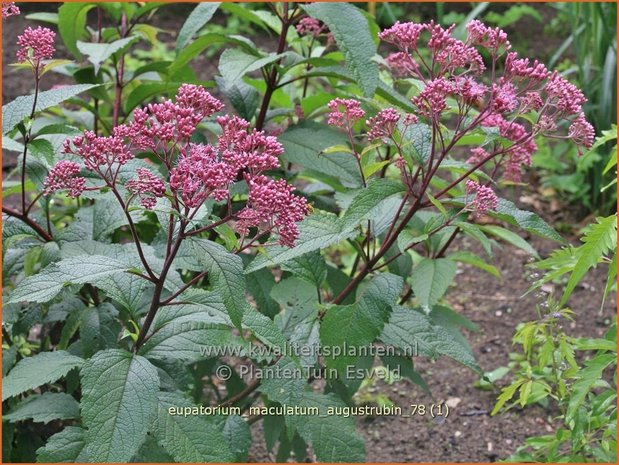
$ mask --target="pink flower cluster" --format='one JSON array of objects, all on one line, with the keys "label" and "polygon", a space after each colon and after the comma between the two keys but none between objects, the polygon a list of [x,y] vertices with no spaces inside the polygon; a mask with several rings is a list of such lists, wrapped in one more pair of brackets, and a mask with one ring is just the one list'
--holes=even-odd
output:
[{"label": "pink flower cluster", "polygon": [[314,18],[308,17],[303,17],[296,26],[296,31],[301,35],[310,35],[316,37],[322,32],[323,28],[318,20]]},{"label": "pink flower cluster", "polygon": [[20,13],[20,9],[16,6],[15,2],[2,2],[2,18],[6,18],[12,16],[21,14]]},{"label": "pink flower cluster", "polygon": [[236,228],[242,235],[246,235],[251,227],[257,227],[263,231],[277,230],[279,237],[279,241],[281,245],[292,247],[300,234],[296,223],[302,220],[309,212],[309,207],[306,199],[293,194],[294,188],[282,179],[275,181],[263,175],[252,175],[246,174],[245,178],[249,189],[249,198],[246,207],[239,212]]},{"label": "pink flower cluster", "polygon": [[[424,86],[411,100],[420,115],[436,123],[448,109],[448,98],[457,103],[457,114],[449,116],[461,127],[466,118],[471,118],[471,110],[476,109],[475,125],[497,128],[500,135],[511,143],[502,150],[497,149],[492,153],[497,155],[505,166],[503,172],[507,180],[520,181],[523,166],[530,166],[532,155],[537,148],[533,139],[537,135],[570,139],[582,147],[590,147],[594,138],[593,127],[583,118],[582,107],[587,100],[579,89],[555,72],[551,74],[543,63],[519,57],[517,53],[509,51],[511,46],[504,31],[486,26],[476,19],[467,25],[467,39],[463,42],[452,37],[454,26],[446,28],[432,22],[426,24],[398,23],[379,34],[381,39],[395,46],[398,50],[387,57],[386,63],[397,77],[415,77],[423,82]],[[478,48],[485,48],[492,58],[492,81],[484,84],[482,75],[486,68]],[[470,161],[483,159],[479,152],[472,154]],[[565,122],[570,128],[566,136],[558,131],[565,126]],[[420,51],[422,42],[430,52],[430,57]],[[503,59],[503,72],[499,73],[501,65]],[[371,136],[381,132],[377,130]]]},{"label": "pink flower cluster", "polygon": [[132,193],[139,196],[141,204],[144,208],[151,209],[155,207],[156,203],[156,199],[164,196],[166,190],[163,180],[154,174],[149,170],[145,168],[140,168],[136,170],[137,176],[125,184],[125,187]]},{"label": "pink flower cluster", "polygon": [[359,101],[352,99],[347,99],[337,98],[332,100],[327,104],[330,111],[328,118],[328,124],[340,127],[351,128],[353,124],[364,117],[365,112],[361,107]]},{"label": "pink flower cluster", "polygon": [[60,190],[68,189],[69,191],[67,195],[74,198],[79,197],[85,189],[85,178],[76,176],[81,169],[77,163],[66,160],[62,160],[55,165],[50,171],[44,182],[44,194],[47,195]]},{"label": "pink flower cluster", "polygon": [[22,34],[18,36],[17,44],[20,48],[17,52],[17,59],[19,63],[28,61],[36,66],[43,60],[51,59],[55,51],[54,42],[56,34],[50,29],[40,26],[35,29],[28,27]]},{"label": "pink flower cluster", "polygon": [[390,138],[397,127],[397,124],[401,117],[399,112],[392,108],[387,108],[382,110],[375,116],[367,120],[366,123],[370,129],[367,135],[369,140],[386,139]]},{"label": "pink flower cluster", "polygon": [[479,183],[469,179],[466,182],[466,191],[467,195],[475,195],[473,202],[474,211],[476,216],[482,216],[490,210],[495,211],[498,207],[498,199],[495,193],[490,187],[478,184]]},{"label": "pink flower cluster", "polygon": [[[236,116],[223,116],[216,118],[221,130],[216,144],[196,144],[188,142],[202,120],[223,108],[223,104],[200,86],[184,84],[180,87],[174,102],[166,100],[135,111],[133,121],[114,128],[110,136],[97,136],[92,130],[64,143],[64,152],[82,158],[85,168],[98,174],[109,188],[115,186],[121,167],[134,157],[135,150],[152,152],[168,168],[170,190],[175,202],[184,208],[183,214],[190,214],[190,210],[198,208],[209,198],[219,201],[229,199],[229,186],[244,177],[249,189],[249,201],[238,217],[237,230],[246,235],[249,228],[269,225],[269,231],[277,231],[281,244],[292,246],[299,233],[296,223],[307,214],[309,208],[305,199],[292,194],[294,188],[283,180],[275,181],[269,179],[262,173],[279,167],[279,157],[285,150],[277,138],[251,128],[248,122]],[[138,197],[143,207],[153,209],[157,199],[166,195],[166,183],[146,168],[138,168],[136,177],[123,186],[133,195]],[[80,169],[75,162],[62,161],[53,168],[46,182],[46,194],[73,186],[72,196],[79,195],[77,187],[83,185],[85,179],[76,177]]]}]

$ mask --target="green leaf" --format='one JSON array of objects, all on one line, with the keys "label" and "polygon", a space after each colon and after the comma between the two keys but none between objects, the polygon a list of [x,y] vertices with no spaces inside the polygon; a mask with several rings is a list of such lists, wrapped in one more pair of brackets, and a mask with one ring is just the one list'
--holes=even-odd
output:
[{"label": "green leaf", "polygon": [[537,251],[525,240],[521,238],[518,234],[506,229],[499,226],[489,225],[479,226],[481,230],[507,242],[512,245],[521,249],[528,253],[534,257],[539,258]]},{"label": "green leaf", "polygon": [[140,39],[138,35],[124,38],[110,43],[98,43],[77,41],[76,44],[78,50],[83,54],[87,56],[88,61],[94,65],[94,71],[97,75],[100,65],[116,53],[123,53],[134,43]]},{"label": "green leaf", "polygon": [[340,370],[345,370],[346,366],[354,364],[356,358],[345,355],[344,347],[362,347],[371,344],[381,333],[385,324],[389,319],[391,308],[399,296],[403,285],[403,278],[387,273],[381,273],[367,283],[363,289],[359,299],[355,304],[344,306],[333,306],[329,307],[320,327],[320,338],[322,345],[332,348],[341,347],[343,355],[336,357],[325,357],[327,364]]},{"label": "green leaf", "polygon": [[[2,107],[2,134],[7,133],[26,118],[30,116],[34,100],[34,95],[19,96],[11,102]],[[56,105],[81,93],[99,86],[98,84],[81,84],[62,87],[58,89],[40,92],[38,96],[35,111],[39,112]]]},{"label": "green leaf", "polygon": [[600,380],[605,369],[614,363],[616,367],[617,357],[616,353],[599,354],[592,359],[584,362],[585,367],[580,370],[576,376],[577,379],[572,386],[571,393],[565,417],[565,421],[568,425],[573,422],[580,406],[584,403],[587,396],[596,383]]},{"label": "green leaf", "polygon": [[118,349],[97,352],[81,369],[81,380],[82,392],[81,407],[83,423],[86,428],[85,435],[88,455],[102,462],[128,462],[136,453],[145,439],[156,413],[159,384],[157,370],[146,358]]},{"label": "green leaf", "polygon": [[216,77],[215,79],[219,89],[221,90],[230,101],[238,115],[248,121],[251,121],[255,115],[257,109],[260,102],[260,95],[257,89],[239,80],[236,84],[230,84],[222,77]]},{"label": "green leaf", "polygon": [[504,199],[499,199],[497,211],[488,211],[489,216],[502,220],[519,227],[533,234],[558,242],[563,243],[564,241],[556,231],[535,213],[518,209],[512,202]]},{"label": "green leaf", "polygon": [[434,322],[431,318],[409,307],[394,306],[389,320],[380,336],[380,340],[398,349],[408,351],[412,350],[430,357],[447,356],[478,372],[481,372],[469,347],[462,344],[459,340],[455,339],[450,331]]},{"label": "green leaf", "polygon": [[63,351],[56,351],[52,352],[42,352],[36,355],[20,360],[3,380],[2,389],[2,401],[45,384],[53,382],[66,375],[71,369],[81,366],[84,360],[80,358]]},{"label": "green leaf", "polygon": [[67,426],[61,431],[51,436],[45,445],[37,450],[37,463],[51,463],[72,462],[83,463],[89,461],[85,448],[84,431],[81,427]]},{"label": "green leaf", "polygon": [[319,251],[313,251],[295,258],[286,262],[281,265],[282,270],[290,272],[297,277],[317,287],[321,287],[324,282],[327,278],[327,268],[326,263]]},{"label": "green leaf", "polygon": [[564,305],[577,284],[581,281],[589,269],[596,265],[603,256],[616,247],[617,241],[617,218],[615,214],[605,218],[597,218],[597,223],[591,225],[589,230],[582,239],[583,245],[579,247],[578,252],[579,258],[569,279],[561,299],[560,305]]},{"label": "green leaf", "polygon": [[384,178],[386,179],[374,179],[369,182],[366,188],[361,190],[355,197],[342,216],[341,221],[343,230],[348,230],[357,226],[362,220],[373,216],[374,210],[386,199],[400,193],[405,191],[405,187],[402,182]]},{"label": "green leaf", "polygon": [[497,402],[490,415],[494,415],[499,412],[504,405],[511,399],[512,399],[517,391],[526,381],[526,379],[521,379],[502,389],[501,394],[497,397]]},{"label": "green leaf", "polygon": [[272,318],[274,316],[279,312],[279,307],[275,301],[271,298],[270,294],[275,282],[274,277],[270,271],[265,269],[261,269],[253,273],[246,274],[246,278],[247,288],[256,302],[259,312]]},{"label": "green leaf", "polygon": [[423,259],[413,270],[411,278],[411,286],[420,305],[429,308],[436,304],[445,293],[455,277],[457,267],[455,263],[448,259]]},{"label": "green leaf", "polygon": [[[237,461],[246,461],[247,454],[252,444],[252,437],[248,423],[238,415],[229,415],[226,420],[223,433],[227,440],[231,451],[237,455]],[[244,460],[239,460],[240,458]]]},{"label": "green leaf", "polygon": [[30,154],[46,165],[51,166],[54,164],[54,157],[55,153],[52,144],[48,140],[42,139],[36,139],[31,141],[28,145],[30,152]]},{"label": "green leaf", "polygon": [[64,43],[67,48],[76,58],[81,59],[81,55],[76,44],[78,39],[85,34],[86,17],[89,10],[95,7],[96,3],[64,3],[58,10],[58,29]]},{"label": "green leaf", "polygon": [[344,134],[326,125],[308,121],[295,126],[289,127],[278,139],[283,144],[285,151],[282,157],[285,162],[296,164],[323,174],[337,178],[343,185],[351,187],[360,187],[362,183],[358,167],[353,155],[346,153],[331,153],[325,156],[323,152],[330,147],[346,144],[346,138]]},{"label": "green leaf", "polygon": [[195,321],[193,322],[171,322],[154,332],[140,349],[140,354],[150,359],[159,360],[164,360],[174,359],[189,363],[201,360],[206,356],[200,350],[204,347],[231,347],[239,344],[238,338],[233,335],[228,326]]},{"label": "green leaf", "polygon": [[198,239],[195,239],[190,242],[197,259],[205,268],[209,274],[209,278],[217,291],[221,297],[232,322],[236,326],[240,328],[244,311],[248,310],[249,306],[245,297],[245,280],[242,259],[238,256],[231,253],[219,244],[210,241]]},{"label": "green leaf", "polygon": [[[403,142],[403,150],[405,155],[414,157],[415,164],[423,165],[429,160],[432,149],[432,132],[430,128],[427,124],[420,123],[406,126],[406,130],[402,131],[401,135]],[[412,160],[408,160],[411,165]]]},{"label": "green leaf", "polygon": [[3,419],[12,422],[22,421],[30,419],[36,423],[38,422],[47,423],[53,420],[61,420],[79,418],[79,404],[71,395],[64,393],[56,393],[46,392],[41,395],[31,396],[17,404],[9,413],[3,415]]},{"label": "green leaf", "polygon": [[179,53],[174,61],[170,65],[168,69],[168,75],[173,76],[195,57],[197,56],[213,44],[229,44],[238,46],[248,51],[248,52],[257,54],[255,47],[250,42],[243,38],[213,33],[208,33],[199,37],[193,42],[187,46]]},{"label": "green leaf", "polygon": [[205,24],[209,22],[220,5],[220,2],[208,3],[199,3],[194,10],[190,13],[185,22],[179,31],[176,43],[176,51],[177,53],[185,47],[192,38]]},{"label": "green leaf", "polygon": [[234,455],[228,448],[226,439],[222,433],[208,416],[196,414],[184,415],[181,410],[181,414],[171,414],[170,409],[182,409],[187,408],[199,411],[198,407],[192,404],[179,393],[169,392],[159,392],[155,420],[152,431],[159,444],[178,462],[203,462],[226,463],[234,461]]},{"label": "green leaf", "polygon": [[475,267],[487,272],[495,277],[500,278],[501,276],[500,272],[497,268],[483,260],[482,258],[475,254],[469,251],[461,250],[449,254],[447,258],[451,260],[469,264]]},{"label": "green leaf", "polygon": [[317,461],[325,463],[347,462],[365,462],[364,440],[359,436],[355,429],[355,422],[353,417],[347,418],[341,415],[333,414],[334,408],[342,408],[346,405],[333,394],[322,394],[315,392],[305,392],[297,405],[307,408],[313,407],[318,409],[318,415],[309,415],[297,418],[297,428],[302,438],[311,443],[316,455]]},{"label": "green leaf", "polygon": [[262,57],[258,57],[238,49],[227,49],[221,54],[218,68],[225,81],[228,86],[237,84],[246,73],[258,70],[267,65],[277,61],[285,55],[283,54],[272,54]]},{"label": "green leaf", "polygon": [[88,283],[97,285],[98,280],[116,274],[125,272],[132,267],[118,260],[105,256],[91,255],[86,260],[83,256],[65,259],[51,264],[38,273],[23,280],[10,295],[7,303],[28,302],[46,302],[52,299],[66,286],[70,284],[83,284]]},{"label": "green leaf", "polygon": [[118,335],[122,329],[120,323],[117,319],[118,311],[110,302],[105,302],[96,307],[88,307],[82,310],[80,321],[80,336],[84,352],[84,356],[89,356],[100,350],[117,347]]},{"label": "green leaf", "polygon": [[326,24],[333,35],[340,49],[345,55],[348,69],[356,80],[364,95],[369,98],[373,96],[380,81],[377,66],[373,59],[376,52],[376,46],[370,34],[368,21],[359,9],[349,3],[311,3],[303,6],[304,10],[311,16],[318,19]]}]

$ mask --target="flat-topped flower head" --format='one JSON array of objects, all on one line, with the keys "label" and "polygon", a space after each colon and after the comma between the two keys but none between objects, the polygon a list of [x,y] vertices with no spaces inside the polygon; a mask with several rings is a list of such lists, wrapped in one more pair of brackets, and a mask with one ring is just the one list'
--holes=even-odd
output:
[{"label": "flat-topped flower head", "polygon": [[454,91],[454,83],[444,78],[438,78],[427,83],[425,88],[416,96],[411,99],[412,103],[419,109],[420,114],[427,117],[438,116],[441,112],[447,108],[446,97]]},{"label": "flat-topped flower head", "polygon": [[426,25],[409,22],[403,23],[396,21],[396,23],[391,27],[379,33],[379,38],[383,41],[390,43],[398,47],[406,50],[407,49],[415,50],[417,47],[417,43],[422,32],[426,29]]},{"label": "flat-topped flower head", "polygon": [[512,47],[507,38],[507,34],[499,28],[492,28],[487,26],[478,20],[473,20],[467,24],[466,28],[468,33],[468,42],[474,45],[479,45],[492,51],[496,52],[502,49],[508,50]]},{"label": "flat-topped flower head", "polygon": [[50,29],[40,26],[35,29],[28,27],[22,34],[18,36],[17,44],[20,48],[17,52],[17,59],[20,63],[28,61],[36,65],[42,60],[51,59],[55,51],[54,42],[56,34]]},{"label": "flat-topped flower head", "polygon": [[477,182],[470,179],[466,181],[466,195],[474,195],[473,205],[475,216],[482,216],[490,210],[496,211],[498,207],[498,198],[494,192],[490,187],[481,185]]},{"label": "flat-topped flower head", "polygon": [[49,171],[48,175],[44,181],[44,185],[43,194],[48,195],[61,190],[68,190],[67,196],[74,198],[79,197],[85,189],[85,178],[76,176],[81,169],[77,163],[67,160],[61,160]]},{"label": "flat-topped flower head", "polygon": [[[593,144],[595,137],[595,131],[592,125],[586,121],[584,114],[580,113],[576,119],[570,125],[568,133],[568,137],[579,146],[589,149]],[[582,155],[582,153],[579,148],[579,154]]]},{"label": "flat-topped flower head", "polygon": [[82,136],[78,136],[72,140],[65,140],[63,153],[76,155],[83,159],[85,167],[91,171],[109,173],[111,169],[120,167],[125,164],[135,156],[133,154],[125,143],[123,137],[115,135],[105,137],[97,136],[93,131],[85,131]]},{"label": "flat-topped flower head", "polygon": [[352,99],[347,99],[337,98],[332,100],[327,104],[330,111],[328,119],[328,124],[340,127],[352,127],[353,124],[364,117],[365,112],[361,107],[359,101]]},{"label": "flat-topped flower head", "polygon": [[419,69],[419,65],[409,53],[405,52],[397,52],[389,55],[385,60],[386,65],[388,66],[394,76],[399,77],[409,77],[416,73]]},{"label": "flat-topped flower head", "polygon": [[367,136],[370,141],[378,139],[388,139],[394,132],[401,117],[400,113],[393,108],[385,108],[387,109],[380,110],[377,115],[367,120],[366,123],[368,125],[369,129]]},{"label": "flat-topped flower head", "polygon": [[156,205],[156,198],[164,197],[165,191],[165,185],[162,179],[146,168],[140,168],[136,170],[137,176],[125,184],[125,187],[132,193],[139,196],[141,204],[144,208],[151,209]]},{"label": "flat-topped flower head", "polygon": [[270,230],[276,231],[279,236],[279,243],[284,246],[292,247],[300,234],[296,223],[302,220],[309,212],[309,207],[305,198],[293,194],[295,188],[282,179],[276,181],[263,175],[253,176],[246,173],[245,178],[248,186],[249,196],[247,206],[239,213],[236,228],[239,233],[246,235],[251,227],[256,227],[263,231]]},{"label": "flat-topped flower head", "polygon": [[20,14],[20,9],[16,6],[15,2],[2,2],[2,18],[7,18],[11,16],[18,15]]},{"label": "flat-topped flower head", "polygon": [[574,85],[561,76],[555,71],[550,77],[548,82],[545,87],[546,94],[550,97],[551,102],[555,105],[557,109],[569,115],[578,114],[582,111],[582,106],[587,100],[582,92]]},{"label": "flat-topped flower head", "polygon": [[300,20],[296,27],[297,32],[301,35],[310,35],[316,37],[321,33],[323,28],[318,20],[314,18],[309,17],[305,17]]}]

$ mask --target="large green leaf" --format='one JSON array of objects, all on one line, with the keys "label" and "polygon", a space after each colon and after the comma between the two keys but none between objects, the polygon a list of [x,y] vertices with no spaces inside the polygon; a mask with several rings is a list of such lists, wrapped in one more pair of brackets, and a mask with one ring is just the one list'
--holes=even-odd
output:
[{"label": "large green leaf", "polygon": [[456,264],[452,260],[446,259],[423,259],[413,270],[411,277],[411,285],[419,304],[427,308],[431,307],[438,302],[440,298],[444,295],[452,281],[456,273]]},{"label": "large green leaf", "polygon": [[313,251],[293,259],[282,264],[282,270],[290,272],[297,277],[317,287],[321,287],[327,277],[327,267],[324,258],[320,255],[319,251]]},{"label": "large green leaf", "polygon": [[66,375],[71,369],[81,366],[84,360],[80,358],[63,351],[55,351],[53,352],[43,352],[31,357],[23,359],[15,366],[3,380],[2,387],[2,401],[45,384],[53,382]]},{"label": "large green leaf", "polygon": [[238,115],[248,121],[251,121],[255,115],[257,109],[260,102],[260,94],[256,88],[241,81],[237,81],[236,84],[230,84],[222,77],[215,77],[219,90],[223,92],[233,105],[234,109]]},{"label": "large green leaf", "polygon": [[332,33],[340,49],[345,54],[347,67],[356,80],[366,97],[372,97],[380,81],[377,66],[373,59],[376,52],[376,47],[369,30],[368,21],[360,10],[348,3],[312,3],[303,7],[308,14],[324,22]]},{"label": "large green leaf", "polygon": [[102,63],[109,59],[112,55],[126,51],[133,43],[140,39],[140,36],[133,36],[116,40],[110,43],[102,43],[77,41],[76,44],[77,49],[83,54],[87,56],[88,61],[94,65],[94,72],[97,73]]},{"label": "large green leaf", "polygon": [[499,199],[498,206],[496,211],[488,210],[488,215],[502,220],[519,227],[533,234],[552,240],[559,242],[564,242],[560,235],[549,225],[535,213],[518,209],[512,202],[504,199]]},{"label": "large green leaf", "polygon": [[221,54],[218,68],[225,81],[227,86],[235,85],[247,73],[261,69],[261,68],[278,60],[284,56],[283,54],[272,54],[262,57],[258,57],[238,49],[227,49]]},{"label": "large green leaf", "polygon": [[84,438],[84,429],[74,426],[67,426],[61,431],[51,436],[45,445],[37,450],[37,463],[51,463],[72,462],[83,463],[89,461],[86,452],[86,444]]},{"label": "large green leaf", "polygon": [[240,327],[242,321],[243,315],[249,306],[246,300],[245,293],[245,280],[242,259],[226,250],[222,245],[210,241],[199,239],[193,239],[190,244],[195,254],[196,258],[204,267],[209,274],[209,278],[222,299],[232,322],[235,326]]},{"label": "large green leaf", "polygon": [[[2,107],[2,133],[6,134],[18,124],[26,118],[30,116],[34,101],[34,95],[19,96],[11,102]],[[40,92],[38,96],[35,111],[39,112],[56,105],[81,93],[99,86],[98,84],[80,84],[65,86],[57,89]]]},{"label": "large green leaf", "polygon": [[160,392],[158,396],[157,411],[153,429],[153,433],[158,443],[178,462],[208,462],[223,463],[235,461],[234,454],[230,451],[222,430],[220,430],[208,416],[196,414],[184,415],[183,410],[178,414],[171,414],[169,409],[183,409],[187,408],[199,411],[199,407],[193,405],[179,393],[171,392]]},{"label": "large green leaf", "polygon": [[451,331],[437,324],[431,318],[412,308],[400,306],[394,306],[389,320],[380,336],[380,340],[398,349],[434,357],[442,355],[449,357],[476,371],[480,371],[470,348],[462,344],[462,342],[454,338]]},{"label": "large green leaf", "polygon": [[317,415],[300,416],[295,418],[297,429],[302,438],[311,443],[316,455],[317,461],[325,463],[342,462],[365,462],[364,440],[359,436],[355,429],[355,422],[353,417],[347,417],[331,413],[337,408],[344,408],[345,404],[333,394],[323,394],[315,392],[304,392],[298,405],[302,408],[315,408],[319,410]]},{"label": "large green leaf", "polygon": [[70,284],[83,284],[87,283],[96,284],[99,280],[115,274],[123,273],[132,267],[128,264],[112,258],[104,256],[93,255],[86,258],[83,256],[65,259],[51,264],[39,273],[23,280],[10,295],[7,303],[28,302],[46,302],[52,299],[66,286]]},{"label": "large green leaf", "polygon": [[570,276],[562,297],[560,304],[564,305],[577,284],[581,281],[589,269],[596,265],[605,254],[616,248],[617,242],[617,218],[615,214],[605,218],[597,218],[597,223],[591,225],[590,229],[583,237],[583,245],[577,251],[579,257]]},{"label": "large green leaf", "polygon": [[95,7],[96,3],[85,3],[78,2],[74,3],[64,3],[58,10],[58,29],[66,47],[76,58],[81,59],[81,55],[77,47],[77,40],[85,34],[86,17],[89,10]]},{"label": "large green leaf", "polygon": [[220,4],[219,2],[206,2],[204,3],[199,3],[189,15],[185,21],[178,34],[176,42],[176,49],[177,53],[185,47],[186,45],[192,38],[205,24],[209,22]]},{"label": "large green leaf", "polygon": [[79,418],[79,404],[71,395],[64,393],[56,393],[46,392],[40,395],[31,396],[13,407],[9,413],[3,415],[3,419],[12,422],[30,420],[37,422],[47,423],[53,420],[61,420]]},{"label": "large green leaf", "polygon": [[343,347],[358,348],[371,344],[380,334],[391,313],[391,307],[398,298],[403,286],[403,278],[385,272],[371,279],[361,291],[361,295],[356,303],[345,306],[333,306],[329,307],[320,327],[320,338],[323,346],[332,348],[341,347],[343,355],[336,357],[325,357],[327,364],[340,370],[344,370],[348,366],[353,364],[356,358],[346,355]]},{"label": "large green leaf", "polygon": [[320,173],[337,178],[344,186],[361,187],[361,178],[356,160],[352,154],[340,152],[325,154],[321,153],[329,147],[347,144],[345,134],[326,125],[308,121],[289,128],[278,138],[284,147],[285,151],[282,157],[285,162],[296,164]]},{"label": "large green leaf", "polygon": [[86,428],[85,435],[88,455],[102,462],[128,462],[136,453],[145,439],[156,413],[159,384],[157,370],[146,358],[121,350],[113,349],[99,352],[88,361],[81,370],[81,379],[82,393],[81,406],[83,423]]}]

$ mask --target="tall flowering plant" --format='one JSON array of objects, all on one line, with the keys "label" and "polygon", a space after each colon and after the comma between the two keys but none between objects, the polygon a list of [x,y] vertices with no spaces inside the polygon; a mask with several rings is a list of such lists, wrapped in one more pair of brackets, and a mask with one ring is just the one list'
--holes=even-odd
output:
[{"label": "tall flowering plant", "polygon": [[[7,352],[2,398],[19,442],[32,431],[20,423],[33,405],[58,407],[34,418],[59,420],[40,433],[50,440],[33,455],[21,456],[20,448],[9,452],[10,458],[29,461],[246,461],[252,424],[263,420],[267,448],[302,462],[311,453],[317,461],[363,461],[364,447],[352,418],[327,413],[355,405],[357,391],[382,373],[390,381],[404,375],[425,386],[410,356],[449,356],[476,372],[480,368],[459,329],[470,324],[445,298],[460,265],[498,273],[483,257],[463,248],[462,234],[478,242],[489,257],[496,238],[532,250],[504,227],[510,225],[560,242],[560,236],[535,213],[523,211],[500,195],[507,186],[524,183],[538,139],[566,138],[583,148],[589,147],[595,134],[581,112],[586,100],[577,88],[539,62],[517,56],[503,31],[473,20],[459,39],[453,26],[399,22],[378,34],[390,54],[378,56],[373,21],[349,3],[269,4],[270,12],[257,16],[226,4],[227,10],[279,34],[273,50],[260,50],[253,41],[208,31],[208,23],[220,4],[198,4],[179,32],[174,56],[141,62],[144,47],[157,44],[151,24],[161,4],[100,4],[64,4],[58,11],[59,34],[73,60],[54,60],[56,35],[50,28],[28,28],[18,39],[17,69],[32,72],[35,91],[3,106],[3,147],[19,153],[18,180],[8,179],[3,216],[5,299],[3,337]],[[213,90],[188,66],[203,50],[224,45]],[[52,69],[79,82],[42,91],[41,80]],[[3,17],[12,22],[17,8],[3,2]],[[295,408],[317,407],[319,416],[306,415]]]}]

